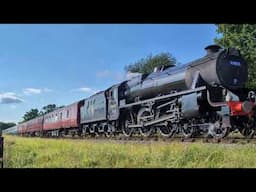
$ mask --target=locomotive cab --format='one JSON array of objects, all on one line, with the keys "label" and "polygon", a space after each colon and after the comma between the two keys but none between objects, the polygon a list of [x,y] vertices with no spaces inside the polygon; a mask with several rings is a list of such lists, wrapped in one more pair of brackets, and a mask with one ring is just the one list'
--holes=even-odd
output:
[{"label": "locomotive cab", "polygon": [[114,86],[110,88],[110,89],[106,91],[107,104],[108,112],[106,113],[108,113],[107,117],[108,115],[108,120],[117,120],[119,117],[119,87],[118,85],[114,85]]}]

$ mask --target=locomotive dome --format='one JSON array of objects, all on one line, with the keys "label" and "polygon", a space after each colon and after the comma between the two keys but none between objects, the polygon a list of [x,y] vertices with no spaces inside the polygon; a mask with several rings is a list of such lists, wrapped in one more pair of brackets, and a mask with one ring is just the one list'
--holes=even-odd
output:
[{"label": "locomotive dome", "polygon": [[211,55],[210,54],[218,52],[221,48],[222,50],[222,47],[218,45],[210,45],[206,47],[205,48],[206,52],[207,50],[207,55]]}]

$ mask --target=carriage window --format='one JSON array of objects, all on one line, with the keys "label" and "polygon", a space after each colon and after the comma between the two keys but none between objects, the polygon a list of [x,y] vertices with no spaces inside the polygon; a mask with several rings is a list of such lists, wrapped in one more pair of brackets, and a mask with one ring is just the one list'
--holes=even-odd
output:
[{"label": "carriage window", "polygon": [[67,116],[66,116],[68,119],[69,115],[69,110],[67,110]]},{"label": "carriage window", "polygon": [[60,119],[62,119],[62,111],[60,114]]}]

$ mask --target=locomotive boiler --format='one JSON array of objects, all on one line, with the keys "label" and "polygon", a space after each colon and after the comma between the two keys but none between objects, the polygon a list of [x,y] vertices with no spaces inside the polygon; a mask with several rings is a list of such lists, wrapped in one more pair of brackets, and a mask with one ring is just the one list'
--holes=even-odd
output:
[{"label": "locomotive boiler", "polygon": [[160,94],[167,94],[174,91],[179,91],[191,89],[195,87],[197,82],[203,84],[202,80],[207,84],[213,86],[219,85],[224,87],[230,90],[236,90],[244,87],[248,77],[248,69],[247,64],[240,54],[238,50],[231,48],[226,50],[222,50],[220,46],[212,45],[205,48],[208,53],[202,58],[198,59],[194,61],[177,67],[171,66],[167,68],[163,67],[146,76],[145,75],[141,75],[127,82],[126,92],[125,95],[127,98],[127,102],[133,102],[136,98],[140,99],[144,99],[151,98]]}]

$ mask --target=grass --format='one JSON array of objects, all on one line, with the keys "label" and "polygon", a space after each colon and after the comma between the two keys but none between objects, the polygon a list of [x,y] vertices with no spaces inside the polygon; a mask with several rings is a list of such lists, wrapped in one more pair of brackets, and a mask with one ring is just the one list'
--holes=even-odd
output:
[{"label": "grass", "polygon": [[183,143],[179,142],[165,143],[161,142],[143,143],[130,143],[132,142],[123,143],[112,141],[105,142],[101,141],[87,140],[54,139],[32,138],[25,138],[13,136],[5,136],[4,157],[4,167],[9,168],[247,168],[256,167],[256,144],[221,144],[199,143]]}]

